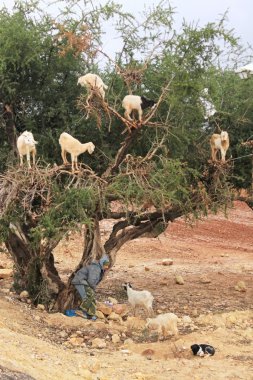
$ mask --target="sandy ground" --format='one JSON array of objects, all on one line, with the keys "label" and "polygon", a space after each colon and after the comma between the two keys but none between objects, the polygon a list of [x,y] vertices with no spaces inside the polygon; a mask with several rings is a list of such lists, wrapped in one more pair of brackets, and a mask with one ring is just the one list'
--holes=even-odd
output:
[{"label": "sandy ground", "polygon": [[[130,281],[135,289],[149,289],[155,297],[154,309],[156,313],[173,312],[180,317],[188,315],[192,322],[188,324],[179,323],[179,336],[160,341],[145,329],[132,330],[116,322],[105,323],[101,321],[91,322],[78,317],[70,318],[58,313],[52,314],[33,308],[29,304],[21,302],[9,289],[11,285],[11,279],[0,280],[0,379],[57,379],[126,380],[209,379],[213,380],[226,379],[253,380],[253,212],[244,203],[236,202],[234,209],[230,211],[227,218],[220,214],[208,218],[192,226],[180,219],[170,225],[165,233],[156,238],[142,238],[128,243],[120,251],[115,265],[97,290],[98,299],[103,301],[109,296],[115,297],[121,302],[127,302],[121,284],[125,281]],[[55,257],[59,271],[65,279],[80,260],[82,238],[74,234],[60,244],[55,251]],[[213,345],[216,351],[214,356],[201,358],[192,356],[190,346],[194,343],[207,343]],[[102,349],[93,348],[91,342],[96,337],[103,338],[107,346]],[[7,255],[0,253],[0,264],[6,267],[11,265]],[[102,224],[105,237],[113,223],[109,220]],[[237,291],[235,287],[238,281],[244,281],[246,288],[244,292]],[[182,275],[185,285],[175,284],[175,275]],[[171,258],[174,264],[167,266],[162,265],[163,259]],[[118,335],[120,341],[116,343],[111,341],[114,334]],[[144,319],[146,314],[140,309],[139,317]]]}]

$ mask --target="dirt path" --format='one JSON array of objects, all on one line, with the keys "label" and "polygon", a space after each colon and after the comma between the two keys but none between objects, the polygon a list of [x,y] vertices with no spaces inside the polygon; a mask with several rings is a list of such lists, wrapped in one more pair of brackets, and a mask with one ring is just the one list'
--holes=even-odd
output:
[{"label": "dirt path", "polygon": [[[182,220],[177,221],[168,227],[167,232],[156,239],[143,238],[127,243],[119,253],[116,264],[98,289],[98,298],[104,300],[109,295],[125,302],[126,298],[121,285],[123,281],[131,281],[134,287],[140,289],[147,288],[155,295],[155,312],[174,312],[180,317],[186,315],[190,316],[192,322],[188,324],[179,323],[179,336],[158,342],[144,330],[136,331],[129,331],[124,324],[86,321],[78,317],[69,318],[61,314],[49,314],[44,311],[35,309],[28,304],[20,302],[16,296],[8,291],[10,279],[0,280],[0,379],[27,379],[31,378],[44,380],[52,379],[131,380],[204,379],[208,378],[212,380],[253,379],[253,312],[252,307],[253,293],[253,213],[244,203],[237,202],[228,219],[219,214],[199,223],[193,229]],[[58,268],[65,277],[75,267],[80,255],[80,239],[72,234],[66,242],[62,242],[55,253]],[[194,357],[191,353],[190,346],[194,343],[210,343],[217,350],[213,357]],[[92,348],[91,341],[98,336],[104,339],[106,347],[102,349]],[[235,291],[235,286],[238,281],[245,281],[246,292]],[[184,278],[184,285],[176,285],[175,280],[176,273]],[[174,263],[169,266],[162,265],[162,260],[170,257]],[[10,264],[6,256],[0,253],[0,262]],[[112,337],[116,333],[120,338],[120,342],[112,343]],[[111,224],[111,220],[104,224],[105,236]],[[143,354],[148,349],[149,354]]]}]

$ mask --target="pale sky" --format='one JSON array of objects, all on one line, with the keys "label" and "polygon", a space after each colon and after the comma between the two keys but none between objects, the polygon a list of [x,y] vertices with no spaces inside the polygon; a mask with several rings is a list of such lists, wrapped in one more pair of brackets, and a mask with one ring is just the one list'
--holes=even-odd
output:
[{"label": "pale sky", "polygon": [[[217,21],[220,17],[222,15],[228,10],[228,21],[229,29],[234,29],[236,36],[241,37],[244,45],[248,43],[253,46],[253,29],[252,25],[253,9],[253,0],[171,0],[170,4],[174,8],[175,14],[174,19],[179,27],[184,19],[188,22],[196,21],[201,26],[209,22]],[[160,3],[160,0],[121,0],[119,1],[115,0],[115,2],[122,4],[125,10],[137,14],[146,6],[154,4],[156,5]],[[104,3],[104,0],[98,1],[98,3]]]},{"label": "pale sky", "polygon": [[[229,29],[234,29],[235,35],[241,38],[242,43],[246,46],[248,43],[253,46],[253,29],[252,25],[253,7],[253,0],[171,0],[170,4],[174,9],[175,13],[174,17],[175,21],[175,27],[179,28],[184,18],[188,23],[193,21],[201,26],[209,22],[217,21],[228,9],[228,24]],[[160,3],[160,0],[113,0],[117,3],[122,4],[124,10],[134,14],[138,19],[138,15],[145,6],[156,5]],[[10,9],[14,2],[14,0],[0,0],[0,7],[6,5]],[[54,7],[62,6],[65,1],[54,1]],[[107,0],[93,0],[93,4],[105,3]],[[47,4],[52,2],[52,0],[44,0],[43,3]]]}]

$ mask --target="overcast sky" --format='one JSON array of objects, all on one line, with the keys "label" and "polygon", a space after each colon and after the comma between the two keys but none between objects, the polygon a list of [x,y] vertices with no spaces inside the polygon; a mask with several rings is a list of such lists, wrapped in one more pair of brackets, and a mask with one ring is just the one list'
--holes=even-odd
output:
[{"label": "overcast sky", "polygon": [[[236,36],[240,37],[244,46],[248,43],[253,46],[253,30],[252,26],[253,6],[253,0],[171,0],[170,4],[175,9],[175,26],[180,27],[183,19],[184,19],[188,22],[195,21],[201,26],[209,22],[217,21],[220,17],[222,15],[228,10],[228,24],[229,28],[234,29]],[[162,0],[115,0],[115,2],[123,5],[123,9],[135,14],[136,19],[143,8],[152,4],[157,5]],[[9,7],[14,3],[14,0],[0,0],[0,5],[3,6],[4,4]],[[105,3],[107,0],[93,0],[93,4]],[[48,3],[53,1],[48,0],[44,0],[44,3]],[[63,1],[59,1],[58,4],[62,5]],[[57,7],[57,0],[55,1],[55,7]]]},{"label": "overcast sky", "polygon": [[[184,19],[188,22],[193,21],[198,22],[200,26],[201,26],[209,22],[217,21],[228,9],[228,24],[231,29],[235,29],[235,34],[242,38],[244,44],[249,43],[253,46],[253,29],[252,25],[253,7],[253,0],[171,0],[170,4],[175,10],[175,20],[177,25],[180,26],[183,19]],[[115,1],[123,5],[124,9],[135,13],[136,14],[142,10],[145,5],[159,4],[160,0],[122,0],[118,1]],[[103,3],[105,1],[99,1]]]}]

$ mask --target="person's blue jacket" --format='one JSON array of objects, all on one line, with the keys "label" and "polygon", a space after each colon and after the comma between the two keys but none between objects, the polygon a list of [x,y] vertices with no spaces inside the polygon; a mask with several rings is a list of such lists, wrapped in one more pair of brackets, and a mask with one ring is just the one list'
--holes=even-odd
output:
[{"label": "person's blue jacket", "polygon": [[105,262],[109,262],[108,256],[104,255],[99,261],[100,262],[93,262],[90,264],[81,268],[81,269],[77,271],[72,281],[71,281],[73,285],[87,285],[94,289],[95,289],[98,283],[102,280],[104,273],[103,266]]}]

